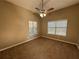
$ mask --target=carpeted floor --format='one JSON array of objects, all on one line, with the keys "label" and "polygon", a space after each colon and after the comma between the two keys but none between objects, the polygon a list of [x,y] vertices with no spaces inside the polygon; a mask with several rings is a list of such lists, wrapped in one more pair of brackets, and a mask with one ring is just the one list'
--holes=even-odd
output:
[{"label": "carpeted floor", "polygon": [[41,38],[43,37],[36,39],[26,43],[13,48],[6,50],[2,52],[0,52],[0,59],[79,59],[79,51],[76,47],[76,46],[61,42],[55,41],[56,40],[52,40],[45,38]]}]

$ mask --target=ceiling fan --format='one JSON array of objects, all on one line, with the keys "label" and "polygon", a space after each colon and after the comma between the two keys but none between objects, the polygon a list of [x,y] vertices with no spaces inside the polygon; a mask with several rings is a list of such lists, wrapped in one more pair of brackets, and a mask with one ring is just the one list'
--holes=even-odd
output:
[{"label": "ceiling fan", "polygon": [[47,10],[44,9],[44,0],[42,0],[42,2],[41,9],[37,8],[35,8],[39,13],[41,18],[45,17],[46,16],[48,12],[52,11],[54,8],[50,8]]}]

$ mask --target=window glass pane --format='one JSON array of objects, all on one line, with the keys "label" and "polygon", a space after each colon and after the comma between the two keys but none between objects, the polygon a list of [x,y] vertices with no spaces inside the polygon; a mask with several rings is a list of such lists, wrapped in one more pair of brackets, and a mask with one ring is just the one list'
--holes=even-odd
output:
[{"label": "window glass pane", "polygon": [[35,22],[33,23],[35,28],[37,28],[37,22]]},{"label": "window glass pane", "polygon": [[61,35],[66,36],[66,28],[56,28],[56,35]]},{"label": "window glass pane", "polygon": [[55,27],[55,22],[54,21],[52,22],[48,22],[48,27]]},{"label": "window glass pane", "polygon": [[34,22],[34,28],[33,31],[34,29],[34,34],[37,34],[37,22]]},{"label": "window glass pane", "polygon": [[29,21],[29,27],[32,27],[32,23],[33,22]]},{"label": "window glass pane", "polygon": [[33,22],[29,21],[29,31],[30,35],[32,31],[32,23]]},{"label": "window glass pane", "polygon": [[56,21],[56,27],[67,27],[67,20],[62,20],[60,21]]},{"label": "window glass pane", "polygon": [[48,34],[55,34],[55,28],[48,28]]},{"label": "window glass pane", "polygon": [[37,22],[35,21],[29,21],[29,35],[32,35],[37,34]]}]

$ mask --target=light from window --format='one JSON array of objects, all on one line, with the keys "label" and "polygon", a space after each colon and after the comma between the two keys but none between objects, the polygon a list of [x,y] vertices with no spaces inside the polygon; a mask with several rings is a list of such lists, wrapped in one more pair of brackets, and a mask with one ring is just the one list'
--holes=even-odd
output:
[{"label": "light from window", "polygon": [[29,35],[33,35],[37,34],[37,22],[35,21],[29,21]]},{"label": "light from window", "polygon": [[48,33],[51,34],[55,34],[55,22],[54,21],[52,22],[48,22]]},{"label": "light from window", "polygon": [[49,21],[48,24],[48,34],[60,35],[65,36],[66,36],[67,24],[67,20],[61,20],[59,21]]}]

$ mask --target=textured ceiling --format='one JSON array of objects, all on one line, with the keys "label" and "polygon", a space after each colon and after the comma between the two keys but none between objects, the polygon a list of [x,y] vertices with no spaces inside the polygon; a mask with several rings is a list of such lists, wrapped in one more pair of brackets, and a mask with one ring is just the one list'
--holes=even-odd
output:
[{"label": "textured ceiling", "polygon": [[[75,5],[73,4],[79,3],[79,0],[44,0],[44,9],[48,9],[52,7],[55,9],[53,10],[56,10],[70,6],[71,5]],[[36,8],[35,10],[36,7],[41,8],[41,0],[6,0],[13,3],[17,5],[25,8],[33,12],[37,12]]]}]

